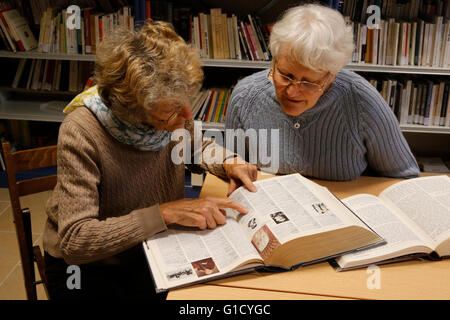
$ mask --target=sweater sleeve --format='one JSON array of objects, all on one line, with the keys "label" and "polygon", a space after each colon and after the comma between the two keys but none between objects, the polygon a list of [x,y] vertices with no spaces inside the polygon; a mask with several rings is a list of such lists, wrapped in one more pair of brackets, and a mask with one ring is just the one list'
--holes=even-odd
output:
[{"label": "sweater sleeve", "polygon": [[353,92],[356,92],[357,105],[359,112],[359,125],[358,129],[363,140],[364,145],[367,151],[367,159],[370,168],[374,170],[379,174],[383,176],[402,178],[411,178],[419,176],[420,172],[416,161],[402,133],[395,115],[382,97],[371,84],[366,81],[359,81],[353,84]]},{"label": "sweater sleeve", "polygon": [[[222,139],[222,132],[213,131],[210,139],[205,139],[206,131],[205,134],[195,131],[194,121],[188,121],[185,126],[185,129],[189,131],[190,136],[195,138],[191,140],[191,148],[192,152],[191,157],[191,163],[185,165],[192,173],[202,173],[207,171],[219,177],[226,179],[227,177],[222,163],[229,157],[238,156],[238,155],[228,150],[221,145],[224,145],[215,139],[219,138]],[[196,139],[196,135],[202,135],[202,140],[201,147],[197,151],[194,140]]]},{"label": "sweater sleeve", "polygon": [[156,233],[166,229],[166,225],[163,220],[158,205],[134,210],[125,215],[103,219],[99,219],[99,198],[98,187],[101,182],[101,170],[98,165],[98,152],[94,141],[85,130],[69,120],[61,125],[58,141],[58,183],[55,191],[58,195],[58,207],[57,211],[58,227],[58,235],[61,239],[60,248],[64,259],[70,264],[79,264],[92,262],[113,256],[137,244]]}]

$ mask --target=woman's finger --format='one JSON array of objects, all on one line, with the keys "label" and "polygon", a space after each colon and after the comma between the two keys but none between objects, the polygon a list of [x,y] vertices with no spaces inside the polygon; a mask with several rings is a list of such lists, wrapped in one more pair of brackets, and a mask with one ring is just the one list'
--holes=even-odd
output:
[{"label": "woman's finger", "polygon": [[252,192],[256,192],[257,190],[256,186],[253,183],[248,171],[246,170],[244,171],[240,171],[235,175],[237,176],[236,178],[240,179],[240,180],[247,189]]},{"label": "woman's finger", "polygon": [[239,186],[235,180],[236,179],[231,178],[230,179],[227,195],[228,196],[238,188]]},{"label": "woman's finger", "polygon": [[229,198],[211,198],[213,202],[214,201],[215,201],[218,207],[221,208],[230,208],[235,210],[239,212],[239,213],[246,214],[248,211],[249,210],[237,202]]}]

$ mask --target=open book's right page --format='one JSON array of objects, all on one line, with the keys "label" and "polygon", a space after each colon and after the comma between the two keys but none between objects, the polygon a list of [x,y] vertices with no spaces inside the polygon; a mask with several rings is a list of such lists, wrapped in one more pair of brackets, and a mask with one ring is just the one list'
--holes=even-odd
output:
[{"label": "open book's right page", "polygon": [[247,236],[254,245],[264,260],[270,257],[274,250],[291,240],[313,234],[322,233],[351,225],[355,225],[367,228],[354,214],[348,214],[349,210],[326,189],[298,174],[293,174],[255,182],[259,192],[253,193],[241,187],[229,197],[250,209],[246,215],[239,216],[238,220]]},{"label": "open book's right page", "polygon": [[406,180],[395,184],[385,190],[377,197],[366,194],[361,194],[349,197],[342,201],[357,213],[360,218],[364,221],[387,241],[385,245],[362,251],[344,255],[336,259],[336,262],[341,269],[349,269],[383,261],[388,262],[395,260],[407,259],[409,255],[427,254],[435,250],[441,255],[448,255],[450,238],[450,178],[446,176],[438,176]]},{"label": "open book's right page", "polygon": [[397,214],[402,216],[414,229],[415,233],[419,235],[441,256],[450,255],[450,177],[444,175],[440,176],[436,176],[417,178],[404,181],[394,184],[380,193],[379,198],[394,208]]},{"label": "open book's right page", "polygon": [[366,223],[377,233],[386,240],[386,244],[384,245],[343,255],[335,260],[338,266],[338,270],[350,269],[358,267],[362,267],[382,261],[392,261],[391,259],[402,257],[413,254],[421,253],[424,255],[433,251],[427,244],[425,240],[421,239],[401,218],[394,213],[394,210],[384,203],[378,197],[368,194],[358,194],[341,200],[355,212]]}]

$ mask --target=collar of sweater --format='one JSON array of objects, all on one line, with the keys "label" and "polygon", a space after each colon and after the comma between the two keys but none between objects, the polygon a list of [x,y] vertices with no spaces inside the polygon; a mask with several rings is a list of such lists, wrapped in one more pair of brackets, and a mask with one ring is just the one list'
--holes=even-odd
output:
[{"label": "collar of sweater", "polygon": [[292,116],[288,115],[283,112],[276,96],[275,90],[273,86],[267,78],[267,80],[271,85],[271,90],[270,94],[277,103],[279,107],[280,115],[287,121],[292,124],[293,127],[299,129],[305,129],[311,125],[315,122],[320,118],[323,111],[330,108],[335,104],[338,99],[339,93],[338,85],[336,85],[336,81],[339,81],[339,73],[338,75],[327,91],[321,96],[313,107],[307,110],[301,114],[297,116]]}]

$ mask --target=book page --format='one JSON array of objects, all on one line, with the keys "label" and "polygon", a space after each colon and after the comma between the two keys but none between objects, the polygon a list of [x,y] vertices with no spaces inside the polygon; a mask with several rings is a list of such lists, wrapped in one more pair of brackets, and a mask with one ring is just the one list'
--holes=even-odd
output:
[{"label": "book page", "polygon": [[[255,194],[242,187],[236,190],[230,197],[250,210],[247,214],[238,216],[234,213],[250,241],[254,244],[263,259],[266,259],[275,248],[288,241],[299,237],[335,229],[354,224],[362,225],[361,221],[356,218],[348,218],[338,214],[340,204],[348,211],[335,197],[324,188],[315,184],[297,174],[293,174],[254,182],[258,190]],[[229,209],[228,214],[233,215],[233,210]],[[320,199],[315,193],[322,193]],[[311,189],[316,189],[314,193]]]},{"label": "book page", "polygon": [[375,196],[367,194],[360,194],[341,200],[349,207],[366,223],[378,234],[386,240],[386,244],[372,248],[344,255],[335,260],[342,267],[349,267],[371,263],[388,259],[401,255],[420,252],[431,252],[432,250],[426,247],[423,240],[418,237],[411,228],[406,225]]},{"label": "book page", "polygon": [[144,242],[144,248],[158,288],[170,288],[216,276],[227,272],[249,260],[256,259],[261,259],[257,252],[245,236],[236,220],[232,218],[227,218],[227,223],[212,230],[195,230],[191,228],[173,228],[152,237]]},{"label": "book page", "polygon": [[398,210],[397,213],[403,217],[403,220],[408,221],[410,225],[422,238],[427,239],[433,249],[441,242],[450,237],[450,178],[443,175],[441,176],[435,176],[418,178],[406,180],[395,184],[384,190],[379,197],[393,208]]}]

